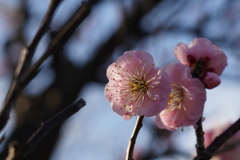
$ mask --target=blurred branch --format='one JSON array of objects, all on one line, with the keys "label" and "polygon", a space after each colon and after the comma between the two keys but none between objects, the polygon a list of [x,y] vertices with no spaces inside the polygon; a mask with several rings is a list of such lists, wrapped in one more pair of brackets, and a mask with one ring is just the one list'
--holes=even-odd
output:
[{"label": "blurred branch", "polygon": [[49,46],[47,49],[47,50],[39,60],[24,73],[20,80],[20,83],[23,87],[31,80],[30,77],[34,77],[33,76],[42,63],[52,54],[59,52],[65,44],[67,42],[78,26],[88,15],[90,13],[90,9],[87,3],[86,2],[82,2],[82,4],[76,11],[73,15],[64,25],[53,39],[49,45]]},{"label": "blurred branch", "polygon": [[238,141],[235,141],[229,144],[224,144],[224,147],[219,149],[212,154],[215,155],[216,155],[229,150],[234,148],[240,145],[240,140],[236,140]]},{"label": "blurred branch", "polygon": [[[214,139],[212,143],[206,148],[206,151],[204,148],[204,136],[203,138],[204,133],[201,128],[199,123],[201,119],[197,122],[198,128],[197,127],[196,132],[198,139],[198,144],[196,145],[197,151],[198,156],[193,159],[196,160],[207,160],[211,159],[212,156],[221,146],[223,144],[230,138],[238,131],[240,130],[240,117],[238,120],[225,131],[220,135]],[[223,150],[221,151],[224,151],[224,147]]]},{"label": "blurred branch", "polygon": [[21,145],[15,145],[12,143],[9,148],[9,154],[7,158],[7,160],[19,160],[26,156],[28,154],[35,149],[39,142],[55,127],[60,124],[72,115],[77,112],[84,106],[86,105],[86,102],[82,99],[80,99],[74,103],[66,108],[62,111],[46,122],[41,123],[41,125],[37,130],[26,142]]},{"label": "blurred branch", "polygon": [[240,130],[240,117],[238,120],[225,131],[220,135],[214,139],[212,143],[207,147],[206,152],[207,155],[209,159],[211,158],[213,153],[224,143],[230,138],[237,132]]},{"label": "blurred branch", "polygon": [[126,156],[126,160],[133,160],[132,156],[133,156],[134,147],[138,134],[140,130],[143,125],[143,122],[142,124],[144,117],[145,116],[138,116],[135,127],[134,129],[128,145]]},{"label": "blurred branch", "polygon": [[193,159],[196,160],[205,160],[205,153],[206,153],[204,145],[204,134],[202,126],[202,118],[201,116],[197,123],[197,127],[195,133],[196,131],[197,142],[196,146],[197,152],[197,157]]},{"label": "blurred branch", "polygon": [[15,100],[17,95],[20,91],[19,84],[19,79],[22,74],[30,64],[34,53],[37,46],[40,40],[43,35],[48,29],[53,16],[55,11],[59,4],[60,4],[61,0],[52,0],[47,12],[42,22],[40,27],[31,43],[26,47],[23,47],[17,67],[10,87],[4,102],[2,110],[0,114],[0,131],[3,129],[7,122],[9,118],[9,113],[11,109],[11,107]]},{"label": "blurred branch", "polygon": [[4,133],[1,138],[0,141],[0,146],[2,143],[6,138],[6,133]]},{"label": "blurred branch", "polygon": [[[9,117],[9,113],[11,108],[11,106],[15,100],[17,95],[31,80],[38,72],[37,70],[39,67],[51,54],[59,52],[78,26],[88,15],[90,13],[90,9],[86,2],[82,2],[82,4],[77,10],[74,14],[65,24],[60,30],[58,34],[54,37],[44,55],[32,66],[25,72],[20,75],[15,76],[14,80],[11,86],[10,85],[9,93],[6,98],[2,112],[0,116],[0,130],[4,127]],[[16,71],[18,72],[16,73],[21,73],[21,71],[26,61],[26,58],[29,52],[28,52],[26,48],[22,49],[22,54],[19,62],[19,66],[21,66],[21,68],[17,67]]]},{"label": "blurred branch", "polygon": [[38,44],[41,39],[42,36],[49,30],[50,30],[50,24],[52,20],[52,18],[57,8],[61,2],[63,0],[51,0],[50,3],[50,5],[44,18],[40,26],[40,27],[35,36],[28,46],[26,47],[28,51],[25,65],[24,66],[23,70],[26,70],[30,65],[33,55]]}]

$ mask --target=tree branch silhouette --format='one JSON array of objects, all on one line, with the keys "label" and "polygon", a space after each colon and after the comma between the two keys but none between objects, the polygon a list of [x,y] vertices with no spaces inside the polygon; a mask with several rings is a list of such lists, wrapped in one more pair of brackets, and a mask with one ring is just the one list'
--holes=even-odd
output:
[{"label": "tree branch silhouette", "polygon": [[48,30],[53,16],[57,8],[62,0],[52,0],[49,7],[39,28],[35,36],[28,46],[24,47],[22,49],[18,64],[15,71],[12,82],[5,99],[0,115],[0,131],[3,129],[7,122],[9,118],[9,114],[13,104],[17,96],[21,89],[19,87],[19,79],[24,71],[28,68],[30,64],[36,48],[39,42],[42,37]]},{"label": "tree branch silhouette", "polygon": [[42,123],[41,124],[41,125],[26,142],[20,145],[17,145],[13,143],[12,142],[9,148],[9,152],[8,157],[9,160],[20,160],[35,149],[40,141],[55,127],[63,122],[72,115],[77,112],[83,107],[87,104],[86,103],[83,99],[80,99],[78,100],[69,106],[53,117],[47,121]]},{"label": "tree branch silhouette", "polygon": [[223,144],[237,132],[240,130],[240,118],[225,131],[220,135],[214,139],[212,143],[206,148],[206,153],[208,158],[210,159],[212,156],[222,145]]},{"label": "tree branch silhouette", "polygon": [[195,160],[205,160],[206,152],[205,153],[204,140],[204,134],[202,126],[202,116],[198,121],[196,125],[197,125],[197,127],[195,131],[196,133],[197,141],[196,148],[197,152],[197,156]]},{"label": "tree branch silhouette", "polygon": [[[74,32],[80,23],[87,17],[90,12],[90,8],[86,2],[82,2],[82,4],[76,11],[73,15],[63,26],[58,33],[53,39],[49,45],[48,49],[47,50],[39,60],[32,66],[26,70],[22,73],[22,68],[24,68],[26,62],[27,56],[28,55],[30,55],[26,48],[23,49],[22,52],[20,59],[19,64],[20,67],[17,67],[16,71],[16,75],[13,80],[12,85],[11,85],[5,101],[3,109],[0,115],[0,131],[6,124],[8,119],[12,104],[13,104],[16,98],[16,97],[20,92],[32,79],[38,72],[38,69],[40,66],[51,54],[59,52]],[[35,45],[35,44],[39,42],[37,38],[35,39],[37,39],[35,43],[30,43]],[[51,3],[56,2],[56,3],[59,1],[54,1]],[[44,21],[45,23],[50,22],[46,20],[46,22]],[[46,26],[41,28],[46,29]],[[31,59],[30,57],[28,61]],[[51,13],[49,16],[52,15]],[[42,25],[45,26],[47,25]],[[21,72],[22,74],[20,75]]]}]

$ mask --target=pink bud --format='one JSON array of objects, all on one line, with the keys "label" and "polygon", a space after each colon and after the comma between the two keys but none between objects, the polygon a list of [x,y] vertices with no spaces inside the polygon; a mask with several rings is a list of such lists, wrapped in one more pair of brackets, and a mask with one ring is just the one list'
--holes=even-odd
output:
[{"label": "pink bud", "polygon": [[206,88],[211,89],[217,87],[221,82],[221,81],[218,75],[212,72],[207,72],[206,76],[205,77],[202,81],[204,84]]}]

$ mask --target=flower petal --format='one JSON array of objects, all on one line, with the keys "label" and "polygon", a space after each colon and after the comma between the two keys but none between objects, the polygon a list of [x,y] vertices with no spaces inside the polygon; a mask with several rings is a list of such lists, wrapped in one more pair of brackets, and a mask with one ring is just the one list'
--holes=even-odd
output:
[{"label": "flower petal", "polygon": [[167,129],[171,131],[175,130],[179,127],[183,125],[182,124],[184,120],[185,119],[184,114],[182,110],[178,110],[177,108],[177,110],[169,111],[166,109],[165,109],[157,116],[156,117],[156,123],[158,127],[163,129]]},{"label": "flower petal", "polygon": [[148,117],[154,116],[161,112],[165,107],[167,103],[167,99],[164,99],[156,101],[151,100],[148,96],[143,97],[145,98],[142,106],[138,111],[138,115],[143,116],[141,115]]},{"label": "flower petal", "polygon": [[227,58],[225,54],[223,52],[219,51],[215,51],[217,54],[216,55],[211,57],[211,62],[209,66],[209,68],[213,68],[215,73],[218,75],[221,75],[223,71],[227,65]]},{"label": "flower petal", "polygon": [[130,106],[128,107],[124,107],[124,103],[123,105],[120,101],[114,100],[113,100],[111,104],[113,104],[111,106],[113,110],[113,111],[122,116],[123,115],[128,112]]},{"label": "flower petal", "polygon": [[188,46],[187,45],[183,43],[179,43],[176,48],[175,47],[174,53],[178,60],[183,64],[189,65],[189,62],[188,61],[187,56],[190,55],[191,51],[190,53]]},{"label": "flower petal", "polygon": [[207,73],[203,80],[202,81],[204,84],[206,88],[211,89],[217,87],[221,82],[221,81],[218,75],[212,72],[207,72]]},{"label": "flower petal", "polygon": [[181,86],[182,81],[183,81],[187,78],[192,78],[192,76],[191,76],[189,67],[180,63],[173,63],[175,64],[168,65],[163,68],[163,72],[164,71],[171,77],[172,83],[177,84],[179,86]]}]

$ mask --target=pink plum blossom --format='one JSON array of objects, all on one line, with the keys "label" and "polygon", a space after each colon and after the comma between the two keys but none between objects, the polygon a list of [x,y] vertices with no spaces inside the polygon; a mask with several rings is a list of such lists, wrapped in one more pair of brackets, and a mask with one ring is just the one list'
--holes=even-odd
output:
[{"label": "pink plum blossom", "polygon": [[[211,160],[239,160],[240,154],[240,131],[239,131],[234,135],[227,141],[221,146],[217,152],[219,152],[219,153],[213,156]],[[213,140],[223,132],[230,126],[230,125],[231,124],[224,126],[212,129],[212,130],[206,132],[204,136],[205,140],[205,146],[208,147]],[[231,146],[233,147],[230,147]]]},{"label": "pink plum blossom", "polygon": [[156,118],[156,123],[159,128],[171,130],[175,130],[180,127],[192,125],[195,125],[202,115],[205,101],[206,99],[206,91],[204,86],[198,78],[192,78],[189,67],[180,63],[174,63],[163,68],[163,71],[167,72],[170,77],[172,81],[171,86],[171,94],[169,95],[169,99],[168,103],[166,107]]},{"label": "pink plum blossom", "polygon": [[133,50],[131,51],[127,51],[108,67],[107,72],[107,76],[109,81],[105,88],[105,95],[107,99],[111,104],[113,111],[122,116],[125,120],[129,120],[133,116],[137,115],[150,117],[156,115],[163,110],[167,103],[170,92],[170,79],[168,75],[164,72],[154,66],[153,58],[150,54],[143,51],[137,51]]},{"label": "pink plum blossom", "polygon": [[[217,76],[221,75],[224,69],[227,65],[227,59],[226,55],[222,51],[220,47],[212,43],[208,39],[202,38],[196,38],[191,42],[190,46],[187,46],[187,45],[183,43],[179,43],[175,49],[175,55],[182,64],[184,64],[188,65],[191,69],[191,73],[193,76],[201,79],[205,86],[205,87],[210,89],[217,86],[214,86],[217,84],[216,81],[212,83],[208,77],[208,80],[204,80],[206,77],[208,72],[210,72],[212,77],[216,78],[211,80],[216,80]],[[214,83],[215,85],[211,85]],[[214,76],[212,75],[215,74]],[[220,85],[220,80],[219,83]]]}]

